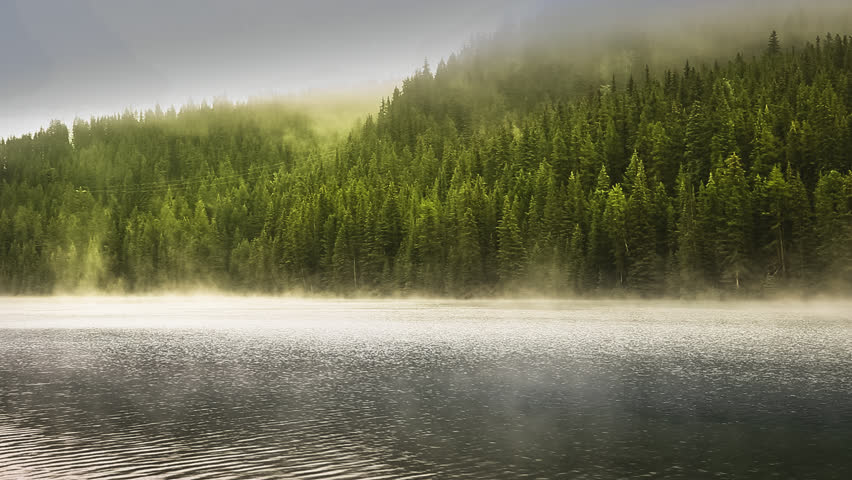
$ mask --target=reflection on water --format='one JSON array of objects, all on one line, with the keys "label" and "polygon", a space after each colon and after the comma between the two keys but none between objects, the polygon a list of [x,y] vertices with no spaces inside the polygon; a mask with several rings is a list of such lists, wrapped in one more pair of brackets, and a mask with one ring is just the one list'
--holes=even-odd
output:
[{"label": "reflection on water", "polygon": [[789,307],[757,308],[708,307],[690,308],[645,304],[552,303],[536,305],[406,302],[300,302],[264,299],[220,300],[216,299],[3,299],[0,320],[0,478],[302,478],[306,479],[501,478],[852,478],[852,314],[842,308]]}]

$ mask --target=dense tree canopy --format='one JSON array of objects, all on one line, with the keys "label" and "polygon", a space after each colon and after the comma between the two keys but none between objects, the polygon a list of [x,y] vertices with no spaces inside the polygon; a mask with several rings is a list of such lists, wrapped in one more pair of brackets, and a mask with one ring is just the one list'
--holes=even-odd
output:
[{"label": "dense tree canopy", "polygon": [[829,35],[807,45],[784,48],[774,31],[764,52],[747,59],[741,53],[725,64],[696,65],[612,81],[580,96],[560,82],[564,69],[543,64],[491,66],[472,48],[439,64],[434,73],[427,63],[342,142],[316,135],[309,118],[279,105],[215,105],[77,121],[70,130],[59,122],[36,134],[0,141],[0,292],[41,293],[89,288],[138,292],[185,286],[209,286],[238,291],[391,294],[396,292],[464,296],[532,290],[551,295],[614,294],[690,296],[700,292],[753,295],[782,290],[813,292],[852,286],[852,39]]}]

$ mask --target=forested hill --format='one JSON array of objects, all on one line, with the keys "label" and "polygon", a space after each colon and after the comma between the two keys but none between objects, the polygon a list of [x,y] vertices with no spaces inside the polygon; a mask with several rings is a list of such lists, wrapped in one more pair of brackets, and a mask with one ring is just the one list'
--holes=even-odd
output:
[{"label": "forested hill", "polygon": [[71,131],[58,122],[43,132],[0,142],[0,292],[43,293],[92,289],[139,292],[180,287],[215,287],[233,291],[350,294],[431,294],[459,296],[530,292],[559,296],[628,294],[686,296],[709,292],[724,295],[761,295],[774,292],[850,292],[852,277],[852,38],[828,35],[808,45],[781,45],[773,34],[764,52],[710,65],[691,64],[656,75],[651,69],[639,78],[618,78],[576,96],[576,78],[563,66],[543,62],[513,63],[494,68],[470,51],[437,66],[434,75],[427,64],[382,102],[379,110],[341,142],[316,134],[310,119],[279,105],[216,105],[75,122]]}]

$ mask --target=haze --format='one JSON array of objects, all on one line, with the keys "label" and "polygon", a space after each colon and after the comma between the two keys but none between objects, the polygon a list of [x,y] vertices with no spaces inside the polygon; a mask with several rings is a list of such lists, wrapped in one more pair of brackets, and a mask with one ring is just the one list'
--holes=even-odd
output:
[{"label": "haze", "polygon": [[1,0],[0,5],[0,43],[6,46],[0,54],[3,71],[0,80],[0,138],[36,130],[55,118],[69,123],[76,117],[84,118],[161,104],[165,106],[221,96],[240,100],[253,96],[368,86],[400,79],[422,64],[424,57],[439,59],[461,46],[473,32],[487,31],[535,6],[531,3],[518,6],[507,0],[461,2],[437,1],[431,2],[374,0],[365,2],[332,1],[284,2],[261,0],[234,2],[221,0],[172,2],[86,1],[65,2]]},{"label": "haze", "polygon": [[[476,0],[463,2],[394,0],[286,2],[263,0],[233,2],[224,0],[169,2],[158,0],[143,2],[87,0],[71,2],[0,0],[0,43],[9,47],[0,51],[0,137],[24,134],[46,126],[52,118],[66,122],[125,111],[197,102],[223,96],[232,99],[333,90],[369,91],[372,98],[387,94],[387,84],[397,82],[419,67],[426,57],[434,64],[458,50],[474,36],[533,18],[550,18],[555,29],[581,35],[573,41],[578,48],[586,48],[589,32],[671,29],[690,19],[741,17],[741,5],[734,14],[734,1],[712,2],[657,0],[642,2],[607,1],[598,2],[538,0],[527,2]],[[765,15],[787,11],[801,2],[749,2],[749,8]],[[824,33],[819,24],[810,30]]]}]

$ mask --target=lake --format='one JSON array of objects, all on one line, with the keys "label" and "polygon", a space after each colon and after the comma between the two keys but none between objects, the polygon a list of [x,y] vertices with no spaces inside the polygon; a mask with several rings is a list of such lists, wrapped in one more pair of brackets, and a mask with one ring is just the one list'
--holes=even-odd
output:
[{"label": "lake", "polygon": [[0,478],[124,478],[471,479],[750,478],[852,478],[852,303],[707,304],[634,302],[382,301],[300,301],[286,298],[171,297],[9,298],[0,300]]}]

